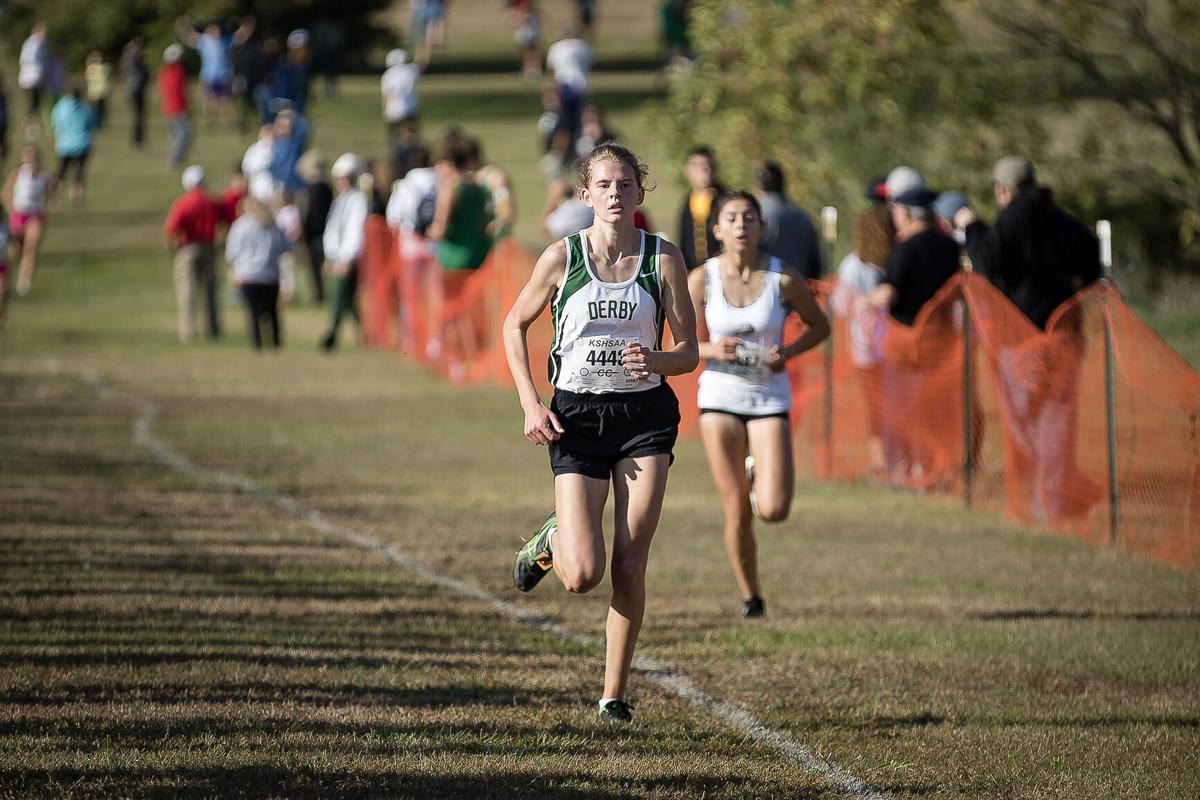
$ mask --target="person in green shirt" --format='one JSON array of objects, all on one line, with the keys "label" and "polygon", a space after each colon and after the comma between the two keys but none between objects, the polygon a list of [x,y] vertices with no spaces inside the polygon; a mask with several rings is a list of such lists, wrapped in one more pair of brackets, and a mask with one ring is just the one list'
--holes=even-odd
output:
[{"label": "person in green shirt", "polygon": [[489,192],[476,181],[470,169],[472,158],[471,148],[465,140],[450,138],[443,144],[436,158],[435,168],[439,181],[434,217],[426,236],[437,244],[437,260],[444,270],[474,270],[482,265],[492,245],[492,239],[488,231],[491,215],[488,206]]}]

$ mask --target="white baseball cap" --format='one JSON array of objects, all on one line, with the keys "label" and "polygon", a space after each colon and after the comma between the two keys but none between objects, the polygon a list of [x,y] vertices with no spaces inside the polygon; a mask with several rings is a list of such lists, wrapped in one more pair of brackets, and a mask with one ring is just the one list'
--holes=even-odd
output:
[{"label": "white baseball cap", "polygon": [[275,182],[268,172],[263,171],[255,173],[249,183],[249,194],[256,199],[265,203],[271,200],[275,193],[276,189]]},{"label": "white baseball cap", "polygon": [[344,177],[351,178],[362,172],[362,162],[356,154],[347,152],[343,154],[336,159],[331,168],[331,173],[333,177]]},{"label": "white baseball cap", "polygon": [[301,28],[293,30],[286,38],[286,43],[287,47],[295,49],[307,46],[309,42],[309,34],[307,30]]},{"label": "white baseball cap", "polygon": [[885,182],[886,193],[889,199],[894,198],[911,190],[925,188],[925,184],[922,174],[910,166],[898,166],[889,173]]},{"label": "white baseball cap", "polygon": [[391,67],[404,64],[407,60],[407,52],[403,49],[397,48],[389,51],[386,56],[385,62],[387,67]]},{"label": "white baseball cap", "polygon": [[185,190],[191,190],[203,184],[206,178],[206,174],[204,168],[197,164],[193,164],[184,169],[182,173],[182,185]]},{"label": "white baseball cap", "polygon": [[163,55],[163,61],[166,63],[176,63],[182,58],[184,50],[182,45],[178,43],[174,43],[165,48]]}]

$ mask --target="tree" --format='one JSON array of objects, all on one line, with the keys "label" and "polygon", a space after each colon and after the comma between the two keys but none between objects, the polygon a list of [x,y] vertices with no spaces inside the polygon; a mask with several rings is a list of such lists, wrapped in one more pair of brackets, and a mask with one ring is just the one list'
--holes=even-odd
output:
[{"label": "tree", "polygon": [[[745,185],[757,160],[769,158],[779,161],[793,178],[794,194],[806,202],[836,202],[845,207],[860,194],[865,181],[899,163],[914,163],[936,178],[940,167],[921,157],[937,150],[956,114],[984,121],[992,115],[981,89],[985,70],[963,46],[953,20],[939,3],[922,0],[799,0],[789,3],[755,3],[732,0],[699,0],[692,9],[690,38],[697,54],[694,67],[673,77],[666,123],[677,151],[702,141],[715,146],[724,172]],[[988,158],[988,149],[974,142],[964,146],[962,160],[978,165]],[[973,72],[980,80],[965,88],[958,77]]]},{"label": "tree", "polygon": [[[1200,220],[1200,5],[1193,0],[980,0],[977,5],[1018,56],[1041,65],[1043,91],[1061,102],[1104,100],[1131,120],[1143,124],[1160,137],[1169,160],[1141,158],[1136,152],[1128,159],[1119,177],[1141,189],[1141,205],[1169,222],[1166,233],[1173,229],[1184,248],[1193,243]],[[1155,201],[1163,186],[1170,201],[1166,207]],[[1146,214],[1142,221],[1143,231],[1157,223]]]}]

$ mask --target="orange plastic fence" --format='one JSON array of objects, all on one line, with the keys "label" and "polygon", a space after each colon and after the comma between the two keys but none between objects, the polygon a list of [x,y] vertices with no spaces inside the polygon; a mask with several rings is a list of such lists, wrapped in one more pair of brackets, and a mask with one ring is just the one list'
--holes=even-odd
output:
[{"label": "orange plastic fence", "polygon": [[[912,327],[900,325],[883,313],[858,310],[848,289],[829,282],[813,282],[814,292],[835,321],[831,342],[789,362],[794,394],[793,422],[799,472],[822,479],[862,479],[959,499],[973,509],[1000,512],[1018,520],[1099,544],[1114,541],[1125,550],[1200,569],[1200,375],[1151,331],[1109,286],[1091,286],[1060,308],[1045,332],[1037,328],[983,277],[964,271],[927,304]],[[444,274],[419,236],[389,231],[381,217],[368,220],[361,303],[366,340],[373,346],[394,348],[452,380],[465,384],[511,382],[499,335],[501,320],[530,273],[534,257],[509,239],[499,243],[479,271]],[[530,359],[543,391],[551,332],[547,313],[529,332]],[[670,379],[680,399],[684,433],[695,431],[697,373]],[[1107,364],[1111,357],[1116,439],[1117,507],[1110,503]],[[802,323],[788,320],[794,335]]]}]

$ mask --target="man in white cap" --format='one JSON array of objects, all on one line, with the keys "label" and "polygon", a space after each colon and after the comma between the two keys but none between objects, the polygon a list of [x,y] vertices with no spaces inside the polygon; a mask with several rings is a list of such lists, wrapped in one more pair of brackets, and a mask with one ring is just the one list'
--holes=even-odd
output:
[{"label": "man in white cap", "polygon": [[420,106],[416,91],[416,85],[421,73],[423,65],[416,63],[407,63],[407,53],[399,48],[389,51],[386,57],[386,69],[381,78],[381,87],[383,114],[390,144],[394,147],[406,132],[415,131],[417,117]]},{"label": "man in white cap", "polygon": [[344,153],[334,163],[331,170],[336,196],[330,209],[323,238],[325,261],[325,272],[334,279],[330,327],[319,343],[328,352],[336,347],[338,331],[344,315],[352,316],[357,324],[359,320],[356,303],[358,262],[364,246],[364,228],[368,213],[367,196],[356,188],[357,178],[363,170],[363,163],[355,153]]},{"label": "man in white cap", "polygon": [[164,226],[164,232],[168,245],[174,252],[174,273],[178,312],[178,335],[181,343],[189,343],[195,334],[194,307],[197,283],[204,288],[207,313],[208,335],[215,340],[220,334],[217,300],[217,281],[214,244],[219,225],[228,223],[219,205],[208,194],[205,188],[206,175],[203,167],[193,164],[182,172],[182,183],[185,193],[172,204]]},{"label": "man in white cap", "polygon": [[911,166],[902,165],[895,168],[890,172],[885,180],[885,192],[888,200],[892,200],[912,190],[927,188],[921,173]]},{"label": "man in white cap", "polygon": [[191,136],[191,127],[187,94],[187,73],[181,61],[183,54],[183,46],[175,42],[166,48],[163,55],[163,66],[158,76],[161,112],[169,125],[168,168],[173,170],[182,163],[186,155]]}]

